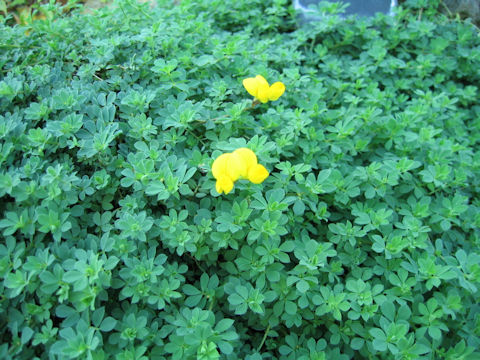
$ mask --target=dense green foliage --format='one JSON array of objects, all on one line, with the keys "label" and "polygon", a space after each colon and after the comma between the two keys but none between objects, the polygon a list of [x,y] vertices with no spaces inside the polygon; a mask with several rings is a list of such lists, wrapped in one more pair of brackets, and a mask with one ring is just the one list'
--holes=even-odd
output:
[{"label": "dense green foliage", "polygon": [[[154,9],[124,0],[92,16],[62,16],[33,23],[27,36],[24,27],[0,25],[0,359],[311,359],[478,359],[480,343],[480,155],[480,110],[477,85],[480,81],[480,40],[474,26],[438,16],[435,4],[419,12],[399,9],[397,17],[342,21],[334,15],[323,22],[301,24],[285,0],[258,0],[166,1]],[[247,146],[272,173],[260,186],[240,180],[231,194],[218,196],[209,166],[220,153]],[[251,107],[252,100],[242,86],[242,79],[259,74],[286,85],[287,91],[278,101]]]}]

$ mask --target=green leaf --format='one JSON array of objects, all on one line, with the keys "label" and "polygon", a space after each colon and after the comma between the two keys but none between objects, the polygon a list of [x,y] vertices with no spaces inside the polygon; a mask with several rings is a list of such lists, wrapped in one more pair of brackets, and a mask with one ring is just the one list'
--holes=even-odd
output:
[{"label": "green leaf", "polygon": [[233,325],[234,321],[235,320],[227,319],[223,319],[219,321],[215,327],[215,330],[220,333],[221,333],[227,330]]},{"label": "green leaf", "polygon": [[297,306],[294,302],[290,301],[286,301],[285,304],[285,310],[287,314],[293,315],[297,313]]},{"label": "green leaf", "polygon": [[296,285],[297,290],[301,292],[301,293],[305,293],[310,289],[310,285],[305,280],[301,280],[297,282]]},{"label": "green leaf", "polygon": [[34,331],[29,327],[24,327],[22,331],[21,338],[21,343],[24,344],[28,343],[34,334]]},{"label": "green leaf", "polygon": [[300,200],[296,200],[294,204],[293,209],[294,214],[298,216],[302,216],[304,213],[306,208],[304,203]]},{"label": "green leaf", "polygon": [[196,66],[201,67],[203,67],[207,65],[213,64],[215,62],[215,58],[213,56],[209,55],[203,55],[198,58],[194,59],[193,58],[193,62]]},{"label": "green leaf", "polygon": [[101,331],[105,332],[109,332],[113,330],[117,323],[117,319],[116,321],[113,317],[105,317],[101,323],[100,327],[99,327]]},{"label": "green leaf", "polygon": [[386,318],[392,322],[394,321],[395,315],[395,305],[391,302],[387,300],[381,305],[381,310],[383,314]]},{"label": "green leaf", "polygon": [[351,340],[350,345],[351,346],[353,350],[360,350],[363,346],[365,342],[364,339],[357,337],[356,337]]},{"label": "green leaf", "polygon": [[19,270],[18,269],[15,273],[11,273],[7,274],[4,283],[7,288],[12,289],[12,291],[11,296],[14,297],[19,295],[23,289],[28,283],[27,275],[23,272]]},{"label": "green leaf", "polygon": [[387,342],[384,340],[378,339],[374,339],[372,343],[374,349],[378,351],[382,352],[387,350]]},{"label": "green leaf", "polygon": [[228,299],[229,303],[234,306],[236,306],[244,303],[245,299],[240,296],[240,295],[237,294],[233,294],[228,297]]}]

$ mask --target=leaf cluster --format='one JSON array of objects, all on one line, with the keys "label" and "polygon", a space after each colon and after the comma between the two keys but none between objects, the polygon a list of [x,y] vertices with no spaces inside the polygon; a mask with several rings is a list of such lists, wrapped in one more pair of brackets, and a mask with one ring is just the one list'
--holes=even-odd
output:
[{"label": "leaf cluster", "polygon": [[[0,358],[5,359],[382,359],[478,359],[480,344],[480,155],[480,108],[478,101],[480,42],[476,29],[466,22],[446,20],[430,6],[421,18],[400,7],[395,17],[341,20],[335,13],[322,22],[301,24],[287,0],[160,1],[157,7],[121,0],[115,6],[90,15],[64,16],[60,8],[53,17],[32,23],[28,36],[23,26],[0,26]],[[271,174],[261,185],[240,181],[231,194],[219,196],[210,170],[213,158],[243,146],[252,149]],[[287,91],[277,102],[252,107],[241,80],[258,74],[285,83]],[[317,11],[331,13],[333,8],[321,7]]]}]

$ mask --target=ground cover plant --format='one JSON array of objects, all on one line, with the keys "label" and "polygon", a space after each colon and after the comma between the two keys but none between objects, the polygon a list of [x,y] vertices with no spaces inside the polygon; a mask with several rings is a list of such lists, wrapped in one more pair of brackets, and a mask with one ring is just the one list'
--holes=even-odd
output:
[{"label": "ground cover plant", "polygon": [[[478,103],[480,39],[473,25],[438,16],[439,1],[415,9],[420,2],[407,1],[394,18],[383,15],[371,20],[341,20],[334,15],[321,22],[302,24],[285,0],[160,1],[156,8],[125,0],[92,16],[58,14],[23,27],[0,24],[0,359],[478,359],[480,342],[480,226],[479,179],[480,107]],[[234,154],[240,148],[248,148],[270,175],[262,181],[237,180],[231,190],[218,194],[211,164],[222,154]],[[275,101],[255,101],[242,82],[257,75],[285,85],[286,91]],[[334,12],[335,6],[324,5],[319,12]]]}]

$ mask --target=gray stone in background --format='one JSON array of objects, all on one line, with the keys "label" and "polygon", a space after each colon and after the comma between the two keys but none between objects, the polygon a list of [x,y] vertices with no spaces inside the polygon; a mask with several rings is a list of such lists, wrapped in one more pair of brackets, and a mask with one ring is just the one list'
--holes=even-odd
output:
[{"label": "gray stone in background", "polygon": [[443,0],[443,2],[446,6],[453,13],[457,13],[463,18],[471,18],[476,24],[480,23],[480,0]]},{"label": "gray stone in background", "polygon": [[[393,8],[397,5],[397,0],[327,0],[330,2],[341,2],[349,5],[346,9],[344,13],[345,16],[352,15],[356,14],[362,16],[373,16],[379,12],[387,14],[391,14],[393,12]],[[323,0],[293,0],[294,7],[299,10],[301,10],[307,19],[313,19],[311,15],[307,14],[312,11],[308,9],[309,5],[314,5],[318,4]]]}]

